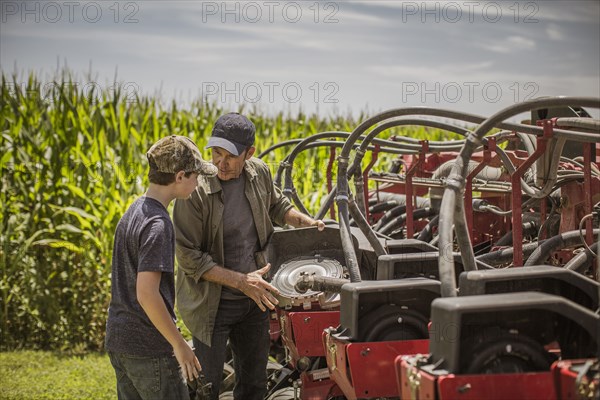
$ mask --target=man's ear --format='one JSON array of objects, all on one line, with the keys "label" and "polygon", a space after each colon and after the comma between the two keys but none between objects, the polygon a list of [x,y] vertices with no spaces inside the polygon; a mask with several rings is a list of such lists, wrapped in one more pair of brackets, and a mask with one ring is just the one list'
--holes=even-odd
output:
[{"label": "man's ear", "polygon": [[177,182],[181,182],[185,176],[186,172],[182,170],[182,171],[177,172],[175,176],[175,181]]},{"label": "man's ear", "polygon": [[256,150],[257,149],[253,146],[251,146],[246,153],[246,157],[245,159],[247,160],[252,157]]}]

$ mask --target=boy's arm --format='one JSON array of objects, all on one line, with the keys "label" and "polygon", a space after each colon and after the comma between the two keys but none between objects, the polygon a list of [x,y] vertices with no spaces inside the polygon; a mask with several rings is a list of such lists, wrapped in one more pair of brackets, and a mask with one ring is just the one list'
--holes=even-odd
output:
[{"label": "boy's arm", "polygon": [[165,338],[173,347],[175,356],[182,370],[184,376],[188,381],[192,381],[197,378],[201,369],[199,362],[190,347],[186,342],[178,330],[172,319],[160,294],[159,289],[161,277],[161,272],[149,271],[143,271],[138,273],[137,277],[136,288],[137,299],[152,323]]}]

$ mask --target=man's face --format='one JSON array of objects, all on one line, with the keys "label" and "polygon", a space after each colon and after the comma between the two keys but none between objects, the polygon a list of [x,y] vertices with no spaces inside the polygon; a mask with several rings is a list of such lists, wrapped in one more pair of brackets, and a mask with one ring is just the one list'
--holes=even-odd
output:
[{"label": "man's face", "polygon": [[220,147],[211,147],[213,164],[218,168],[218,178],[224,181],[238,178],[241,174],[246,160],[252,156],[256,148],[252,147],[237,156]]}]

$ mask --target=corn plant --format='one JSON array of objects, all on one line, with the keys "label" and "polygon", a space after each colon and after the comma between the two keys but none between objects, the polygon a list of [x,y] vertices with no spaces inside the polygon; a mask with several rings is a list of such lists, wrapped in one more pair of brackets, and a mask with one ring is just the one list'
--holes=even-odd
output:
[{"label": "corn plant", "polygon": [[[71,83],[77,80],[66,70],[56,77],[48,91],[33,73],[21,84],[18,76],[2,74],[0,104],[0,166],[1,170],[0,213],[0,292],[2,299],[0,314],[0,350],[24,348],[82,351],[102,349],[106,315],[110,297],[110,273],[114,231],[121,216],[134,199],[143,193],[147,184],[147,163],[144,154],[153,142],[169,134],[188,135],[203,149],[215,119],[226,110],[199,100],[186,109],[178,108],[174,102],[164,107],[156,97],[126,97],[120,87],[100,93],[86,92]],[[349,117],[322,118],[306,114],[265,116],[254,110],[247,113],[242,105],[238,111],[244,112],[256,123],[258,152],[277,142],[329,130],[351,131],[358,123]],[[325,172],[329,157],[329,148],[318,148],[301,153],[294,166],[294,183],[300,197],[312,213],[318,209],[321,197],[326,193]],[[266,159],[273,171],[291,149],[282,148],[271,153]]]}]

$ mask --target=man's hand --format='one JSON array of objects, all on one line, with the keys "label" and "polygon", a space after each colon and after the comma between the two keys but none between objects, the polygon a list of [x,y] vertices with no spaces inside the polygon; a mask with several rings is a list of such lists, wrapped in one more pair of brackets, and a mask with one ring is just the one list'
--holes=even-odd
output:
[{"label": "man's hand", "polygon": [[182,373],[186,380],[191,382],[198,378],[199,374],[201,370],[201,366],[192,349],[185,341],[181,341],[178,345],[174,346],[174,353],[177,360],[180,366]]},{"label": "man's hand", "polygon": [[318,229],[318,231],[323,231],[325,229],[325,225],[323,221],[321,220],[314,220],[314,222],[310,225],[312,226],[316,226]]},{"label": "man's hand", "polygon": [[309,216],[300,212],[294,208],[290,208],[286,213],[284,217],[285,223],[297,228],[313,226],[317,227],[319,231],[324,231],[325,225],[322,220],[315,220]]},{"label": "man's hand", "polygon": [[256,303],[262,311],[266,311],[267,308],[273,310],[278,301],[273,295],[272,293],[279,293],[278,289],[273,286],[263,279],[263,275],[267,273],[271,266],[270,262],[264,267],[256,271],[243,275],[243,278],[239,286],[239,290],[255,301]]}]

